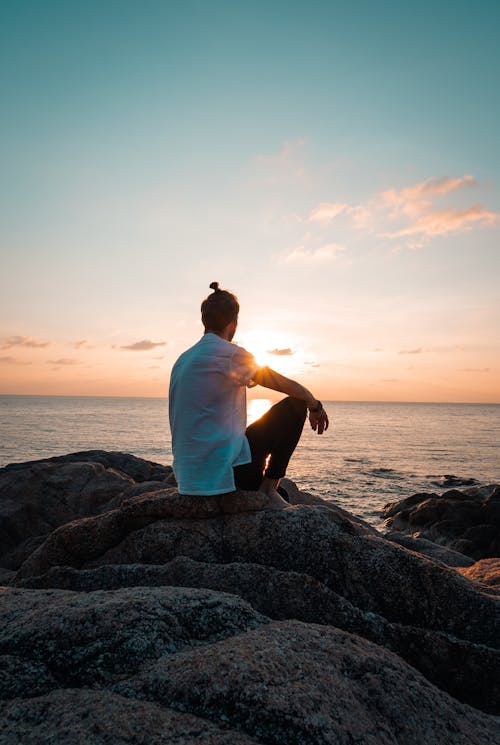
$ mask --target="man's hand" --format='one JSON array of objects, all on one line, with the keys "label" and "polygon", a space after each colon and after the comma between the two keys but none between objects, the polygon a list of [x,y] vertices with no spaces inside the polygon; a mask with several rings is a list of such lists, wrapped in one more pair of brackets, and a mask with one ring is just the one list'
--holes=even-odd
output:
[{"label": "man's hand", "polygon": [[318,412],[309,411],[309,421],[312,429],[320,435],[328,429],[329,423],[328,417],[326,412],[322,406]]}]

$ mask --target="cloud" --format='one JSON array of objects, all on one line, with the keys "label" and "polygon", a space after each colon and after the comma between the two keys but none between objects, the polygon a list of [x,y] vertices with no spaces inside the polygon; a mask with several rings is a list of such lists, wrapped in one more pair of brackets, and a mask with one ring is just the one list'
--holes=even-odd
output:
[{"label": "cloud", "polygon": [[354,209],[350,205],[343,203],[321,203],[318,207],[311,212],[308,219],[314,222],[329,222],[344,212],[350,212]]},{"label": "cloud", "polygon": [[154,342],[148,339],[146,339],[133,343],[129,345],[112,345],[112,349],[118,349],[132,351],[148,351],[156,348],[157,347],[166,346],[168,342]]},{"label": "cloud", "polygon": [[81,361],[74,358],[60,358],[56,360],[48,360],[47,359],[46,364],[60,365],[76,365],[81,364]]},{"label": "cloud", "polygon": [[486,373],[490,372],[491,368],[459,368],[458,371],[470,373]]},{"label": "cloud", "polygon": [[273,350],[267,350],[267,353],[272,355],[281,356],[290,356],[294,354],[294,352],[290,349],[292,348],[286,348],[280,349],[276,348]]},{"label": "cloud", "polygon": [[284,142],[279,151],[273,154],[261,154],[257,155],[256,160],[261,163],[270,164],[274,164],[278,163],[281,164],[288,163],[294,159],[299,151],[301,151],[305,144],[305,140],[302,138],[296,138],[296,139]]},{"label": "cloud", "polygon": [[390,189],[380,193],[380,198],[386,203],[395,207],[400,207],[410,215],[416,210],[420,210],[431,203],[431,198],[436,197],[443,196],[460,189],[477,185],[476,179],[471,175],[465,175],[462,177],[455,178],[449,177],[444,177],[426,180],[398,190],[394,189]]},{"label": "cloud", "polygon": [[0,359],[0,363],[5,364],[6,364],[29,365],[33,363],[30,361],[26,361],[15,358],[11,356],[1,356]]},{"label": "cloud", "polygon": [[476,228],[482,228],[494,226],[500,218],[500,214],[487,209],[480,204],[475,204],[461,208],[450,206],[444,208],[437,205],[438,201],[458,191],[476,187],[478,183],[474,176],[467,174],[460,177],[445,176],[421,181],[399,189],[392,188],[376,193],[363,204],[329,203],[322,203],[309,214],[308,222],[328,223],[339,215],[344,214],[350,218],[354,227],[363,232],[374,233],[379,237],[392,239],[405,239],[403,247],[414,249],[424,247],[433,237],[468,232]]},{"label": "cloud", "polygon": [[15,335],[3,339],[0,349],[9,349],[14,347],[45,348],[51,346],[53,342],[43,342],[29,336],[23,336]]},{"label": "cloud", "polygon": [[253,160],[253,164],[257,166],[260,178],[264,177],[268,184],[297,183],[303,185],[307,178],[306,170],[303,164],[302,152],[305,144],[305,140],[301,138],[285,142],[276,154],[259,154]]},{"label": "cloud", "polygon": [[499,219],[500,215],[484,209],[478,204],[464,210],[457,210],[451,209],[430,211],[416,218],[413,223],[402,229],[384,234],[388,237],[392,238],[415,235],[431,237],[459,232],[466,232],[471,231],[475,223],[485,226],[492,226]]},{"label": "cloud", "polygon": [[399,351],[398,354],[401,355],[411,355],[424,353],[422,348],[416,348],[414,349],[404,349]]},{"label": "cloud", "polygon": [[73,343],[73,348],[77,350],[83,348],[91,348],[87,340],[83,339],[77,341]]},{"label": "cloud", "polygon": [[314,264],[332,261],[336,258],[337,254],[345,250],[344,247],[334,243],[330,243],[316,249],[306,249],[303,245],[294,249],[284,257],[283,262],[288,263]]}]

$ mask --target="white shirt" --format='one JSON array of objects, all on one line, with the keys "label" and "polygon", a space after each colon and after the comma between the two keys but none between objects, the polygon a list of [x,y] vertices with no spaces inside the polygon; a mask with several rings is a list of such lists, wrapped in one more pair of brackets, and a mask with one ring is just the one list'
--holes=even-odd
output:
[{"label": "white shirt", "polygon": [[169,395],[169,415],[174,459],[173,466],[180,493],[191,495],[212,495],[226,493],[235,490],[233,466],[251,462],[250,448],[245,434],[246,426],[246,388],[255,385],[252,379],[258,367],[253,356],[244,349],[210,332],[178,358],[171,372]]}]

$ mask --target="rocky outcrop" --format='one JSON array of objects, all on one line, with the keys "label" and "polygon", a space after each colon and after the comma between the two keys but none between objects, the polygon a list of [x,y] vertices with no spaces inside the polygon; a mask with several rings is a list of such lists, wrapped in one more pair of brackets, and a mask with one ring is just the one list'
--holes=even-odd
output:
[{"label": "rocky outcrop", "polygon": [[500,593],[500,558],[493,558],[476,561],[471,567],[463,568],[459,570],[462,575],[491,588],[496,588]]},{"label": "rocky outcrop", "polygon": [[112,745],[129,745],[133,743],[152,745],[179,745],[183,743],[206,745],[254,745],[261,742],[229,727],[222,721],[218,723],[151,702],[128,698],[104,690],[74,689],[54,690],[49,694],[28,699],[17,699],[5,703],[0,721],[0,741],[6,745],[39,745],[43,744],[72,745],[87,743],[108,743]]},{"label": "rocky outcrop", "polygon": [[414,538],[426,539],[477,560],[487,558],[498,557],[500,553],[500,486],[493,485],[485,487],[472,487],[461,491],[454,489],[447,491],[440,495],[433,493],[418,493],[404,500],[387,504],[383,511],[388,530],[404,533]]},{"label": "rocky outcrop", "polygon": [[[0,742],[77,742],[87,723],[103,739],[115,742],[312,743],[500,743],[500,667],[499,600],[490,587],[465,574],[476,566],[454,569],[387,539],[362,521],[287,484],[292,505],[284,510],[272,510],[264,494],[242,491],[218,497],[180,498],[168,469],[160,480],[152,465],[128,464],[125,454],[101,454],[95,463],[87,453],[48,464],[56,470],[93,465],[97,497],[65,497],[75,484],[62,479],[51,495],[75,511],[69,521],[56,525],[22,562],[15,575],[7,566],[3,577],[11,584],[0,595],[0,655],[2,660]],[[40,463],[0,470],[0,481],[24,473],[25,483],[44,470]],[[121,489],[99,496],[99,478],[120,479]],[[36,519],[43,509],[31,489],[30,497]]]},{"label": "rocky outcrop", "polygon": [[109,453],[102,451],[86,451],[35,462],[12,464],[0,469],[0,564],[3,568],[17,569],[24,560],[55,528],[76,518],[102,513],[119,504],[121,496],[129,496],[164,485],[172,475],[171,467],[162,466],[122,453]]},{"label": "rocky outcrop", "polygon": [[494,711],[500,694],[500,651],[481,644],[475,644],[446,633],[433,631],[416,626],[388,622],[382,615],[363,611],[323,584],[305,573],[279,571],[271,567],[247,563],[210,564],[194,561],[185,557],[178,557],[165,565],[107,565],[91,570],[77,570],[66,567],[54,567],[46,575],[20,580],[19,585],[23,587],[40,588],[47,587],[88,592],[99,589],[112,590],[124,587],[141,586],[170,586],[206,588],[235,594],[249,602],[253,608],[271,618],[279,620],[294,618],[305,622],[330,625],[363,637],[396,653],[441,688],[480,708]]},{"label": "rocky outcrop", "polygon": [[471,566],[475,563],[473,559],[458,552],[435,543],[427,539],[421,537],[417,538],[396,532],[390,532],[383,535],[387,539],[410,550],[415,551],[434,560],[439,561],[451,567],[467,567]]}]

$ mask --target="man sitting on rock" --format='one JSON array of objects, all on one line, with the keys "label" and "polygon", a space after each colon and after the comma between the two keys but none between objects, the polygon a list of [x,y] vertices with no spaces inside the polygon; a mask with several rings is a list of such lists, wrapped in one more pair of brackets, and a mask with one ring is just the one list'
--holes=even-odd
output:
[{"label": "man sitting on rock", "polygon": [[[219,289],[218,283],[214,282],[209,286],[214,290],[202,303],[201,308],[204,336],[178,358],[172,370],[169,393],[169,413],[174,461],[173,466],[180,494],[189,495],[215,495],[233,492],[236,488],[265,492],[274,508],[288,507],[285,490],[278,486],[302,432],[308,409],[311,428],[321,434],[328,429],[328,417],[321,403],[302,385],[283,376],[266,366],[259,367],[250,353],[232,342],[237,327],[239,308],[237,297],[228,291]],[[258,420],[246,428],[246,388],[259,385],[288,395]]]}]

